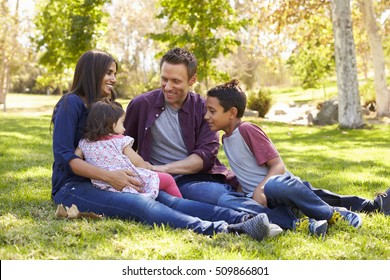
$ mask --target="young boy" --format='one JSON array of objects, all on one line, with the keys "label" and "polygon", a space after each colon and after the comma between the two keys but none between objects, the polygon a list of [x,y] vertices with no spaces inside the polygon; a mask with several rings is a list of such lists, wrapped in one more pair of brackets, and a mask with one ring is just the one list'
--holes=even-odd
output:
[{"label": "young boy", "polygon": [[222,139],[223,147],[230,165],[240,184],[241,190],[246,196],[251,197],[259,203],[270,208],[282,205],[297,208],[305,215],[316,220],[327,220],[330,225],[341,218],[345,219],[352,226],[356,228],[360,227],[362,223],[361,216],[342,207],[333,207],[326,203],[298,178],[286,170],[285,166],[278,152],[272,142],[261,128],[251,123],[241,121],[246,105],[246,96],[239,86],[237,80],[233,80],[225,84],[220,85],[208,91],[206,103],[207,111],[205,118],[213,131],[223,130],[225,133]]}]

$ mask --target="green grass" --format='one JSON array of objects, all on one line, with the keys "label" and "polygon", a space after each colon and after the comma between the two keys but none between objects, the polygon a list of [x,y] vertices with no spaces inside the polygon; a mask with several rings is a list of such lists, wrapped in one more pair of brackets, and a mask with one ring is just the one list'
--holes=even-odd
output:
[{"label": "green grass", "polygon": [[[208,260],[228,260],[232,259],[245,260],[261,259],[306,260],[353,260],[357,259],[364,260],[390,259],[390,218],[380,214],[362,215],[364,220],[363,226],[357,230],[341,223],[331,227],[327,236],[324,240],[303,233],[288,231],[273,239],[257,242],[244,235],[238,236],[223,234],[209,237],[196,234],[189,230],[174,230],[168,227],[151,227],[134,222],[115,219],[94,220],[90,219],[66,220],[57,220],[54,215],[56,207],[50,199],[52,153],[51,148],[50,117],[51,108],[58,97],[34,96],[26,96],[20,101],[31,106],[28,110],[15,109],[10,106],[7,113],[0,112],[0,259],[108,259],[187,260],[191,259]],[[290,171],[318,187],[324,188],[344,194],[356,194],[372,199],[376,192],[386,190],[390,185],[390,125],[376,125],[364,130],[340,130],[336,126],[318,127],[291,126],[286,124],[267,122],[263,122],[259,119],[249,119],[260,124],[274,141]],[[8,100],[22,96],[10,94]],[[37,112],[32,104],[44,109]],[[221,151],[221,159],[226,162],[226,158]]]}]

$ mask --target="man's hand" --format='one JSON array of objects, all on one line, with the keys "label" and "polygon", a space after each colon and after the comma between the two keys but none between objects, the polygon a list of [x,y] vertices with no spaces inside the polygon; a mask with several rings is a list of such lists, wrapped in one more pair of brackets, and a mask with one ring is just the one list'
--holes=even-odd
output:
[{"label": "man's hand", "polygon": [[170,174],[195,174],[199,172],[203,169],[203,160],[199,155],[195,154],[192,154],[182,160],[176,161],[174,161],[164,165],[154,165],[152,169],[152,171],[169,173]]},{"label": "man's hand", "polygon": [[168,170],[168,169],[166,165],[152,165],[152,166],[151,170],[155,172],[169,173],[167,172]]}]

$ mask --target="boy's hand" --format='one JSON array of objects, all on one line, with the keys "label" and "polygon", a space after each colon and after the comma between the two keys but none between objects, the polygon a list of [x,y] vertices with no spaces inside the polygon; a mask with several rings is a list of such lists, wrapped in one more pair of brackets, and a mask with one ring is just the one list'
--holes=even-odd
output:
[{"label": "boy's hand", "polygon": [[259,185],[255,190],[253,194],[252,200],[253,199],[260,204],[266,207],[268,207],[267,203],[267,199],[264,193],[264,186],[260,187]]}]

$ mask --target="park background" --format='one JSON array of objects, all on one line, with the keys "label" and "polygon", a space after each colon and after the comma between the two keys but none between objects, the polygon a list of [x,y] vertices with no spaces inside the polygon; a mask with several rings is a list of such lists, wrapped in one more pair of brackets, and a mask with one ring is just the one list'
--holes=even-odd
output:
[{"label": "park background", "polygon": [[[120,102],[126,106],[132,97],[159,86],[158,57],[169,48],[175,46],[185,47],[194,52],[199,60],[199,80],[194,90],[203,95],[208,88],[232,78],[238,78],[261,118],[253,116],[244,118],[259,124],[274,141],[289,170],[316,186],[344,194],[356,194],[369,198],[390,187],[390,143],[388,74],[390,51],[390,8],[387,1],[372,0],[346,1],[301,1],[211,0],[207,1],[137,0],[128,1],[72,0],[1,0],[0,67],[0,121],[0,259],[238,259],[242,260],[265,259],[359,259],[363,260],[390,259],[389,218],[379,214],[363,215],[364,223],[361,229],[355,230],[342,223],[331,228],[325,240],[300,232],[287,232],[274,239],[256,242],[245,236],[218,235],[211,238],[183,230],[173,230],[168,227],[153,228],[134,222],[104,219],[57,220],[54,215],[56,207],[50,199],[52,161],[50,115],[61,94],[68,92],[77,58],[86,50],[93,48],[107,50],[118,59],[120,65],[116,90]],[[286,115],[298,108],[318,109],[325,101],[334,98],[348,105],[346,114],[358,120],[358,130],[355,122],[322,126],[312,125],[306,118],[300,126],[290,121],[280,122],[275,113]],[[349,49],[354,58],[343,61],[350,74],[341,80],[335,45],[339,42],[335,37],[337,12],[334,8],[341,2],[350,4],[342,14],[342,19],[350,19],[350,31],[354,40],[343,47]],[[345,90],[340,84],[356,80]],[[220,158],[227,164],[226,158],[221,149]],[[274,108],[285,104],[283,112]]]}]

